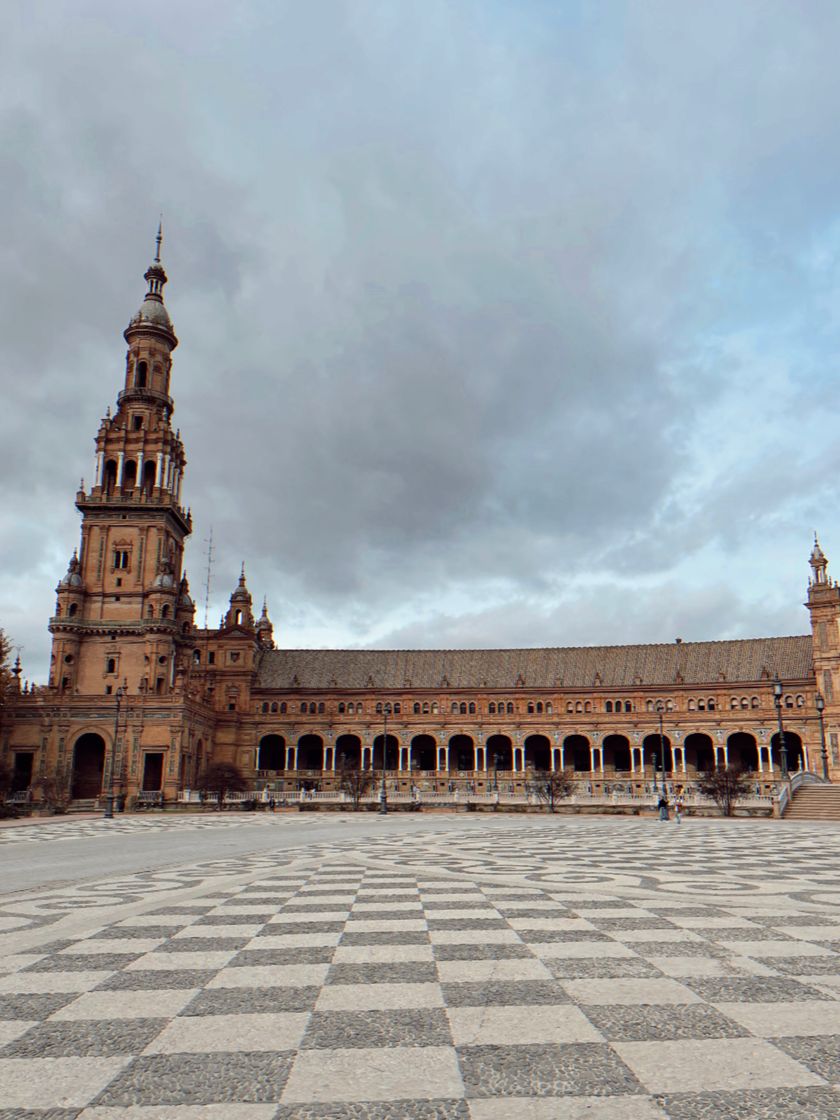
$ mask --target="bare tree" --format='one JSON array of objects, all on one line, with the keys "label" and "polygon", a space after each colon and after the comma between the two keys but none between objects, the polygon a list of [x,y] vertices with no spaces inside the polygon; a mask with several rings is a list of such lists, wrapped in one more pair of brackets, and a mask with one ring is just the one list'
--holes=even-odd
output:
[{"label": "bare tree", "polygon": [[54,813],[64,813],[69,805],[70,796],[65,782],[53,777],[42,777],[35,783],[34,792],[36,799],[41,801],[44,807]]},{"label": "bare tree", "polygon": [[720,767],[699,776],[697,786],[701,794],[710,798],[716,803],[726,817],[732,816],[736,803],[749,792],[751,783],[744,771],[731,766],[726,768]]},{"label": "bare tree", "polygon": [[199,779],[199,787],[202,792],[215,795],[218,807],[221,808],[228,793],[233,792],[243,792],[248,788],[248,784],[240,768],[233,763],[219,761],[208,764]]},{"label": "bare tree", "polygon": [[2,727],[5,710],[13,684],[14,676],[9,665],[12,649],[12,645],[4,631],[0,628],[0,729]]},{"label": "bare tree", "polygon": [[352,802],[354,811],[359,811],[361,800],[374,784],[375,778],[374,772],[370,770],[363,770],[359,767],[355,767],[342,765],[338,771],[339,777],[340,789],[349,796]]},{"label": "bare tree", "polygon": [[575,784],[568,771],[541,771],[537,772],[531,784],[531,788],[538,798],[547,805],[550,812],[554,813],[557,801],[567,798],[573,791]]}]

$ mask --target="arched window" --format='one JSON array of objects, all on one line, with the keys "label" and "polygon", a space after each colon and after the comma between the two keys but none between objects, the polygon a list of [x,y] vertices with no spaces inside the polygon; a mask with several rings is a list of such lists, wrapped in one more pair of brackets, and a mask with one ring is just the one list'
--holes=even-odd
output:
[{"label": "arched window", "polygon": [[613,713],[613,706],[612,701],[607,700],[605,703],[605,712],[609,714]]},{"label": "arched window", "polygon": [[786,695],[784,699],[784,703],[786,708],[793,708],[794,704],[792,695]]},{"label": "arched window", "polygon": [[592,709],[592,705],[590,701],[586,701],[584,705],[584,713],[591,713]]},{"label": "arched window", "polygon": [[339,702],[338,705],[338,714],[343,714],[345,713],[345,709],[346,707],[344,702]]},{"label": "arched window", "polygon": [[583,713],[583,705],[581,701],[577,701],[575,704],[575,713]]},{"label": "arched window", "polygon": [[529,701],[527,705],[527,710],[528,714],[534,714],[535,710],[534,703]]},{"label": "arched window", "polygon": [[647,712],[651,712],[654,710],[653,701],[648,699],[645,703],[645,709]]},{"label": "arched window", "polygon": [[143,492],[148,496],[152,495],[155,487],[156,479],[156,465],[154,461],[149,460],[144,463],[142,483]]},{"label": "arched window", "polygon": [[490,702],[488,706],[488,714],[495,715],[496,713],[496,705],[494,702]]},{"label": "arched window", "polygon": [[756,695],[750,698],[750,709],[759,709],[759,699]]},{"label": "arched window", "polygon": [[[796,707],[800,708],[804,706],[805,700],[804,696],[799,693],[796,697]],[[757,697],[756,702],[754,706],[758,707]]]},{"label": "arched window", "polygon": [[124,489],[129,491],[133,490],[137,482],[137,464],[135,460],[131,459],[125,461],[123,469],[123,480],[122,485]]},{"label": "arched window", "polygon": [[241,625],[243,618],[243,613],[241,609],[237,609],[235,613],[235,625]]},{"label": "arched window", "polygon": [[688,699],[688,711],[693,713],[696,709],[695,701],[692,699]]},{"label": "arched window", "polygon": [[106,664],[106,674],[114,674],[116,671],[116,659],[112,657],[107,659]]},{"label": "arched window", "polygon": [[624,711],[627,713],[631,713],[633,709],[632,702],[628,700],[624,702]]},{"label": "arched window", "polygon": [[195,665],[199,665],[201,661],[201,655],[200,650],[196,648],[193,651],[193,662]]},{"label": "arched window", "polygon": [[707,711],[716,711],[716,705],[714,697],[710,697],[707,701]]},{"label": "arched window", "polygon": [[735,697],[730,697],[730,710],[737,710],[738,706],[738,699]]},{"label": "arched window", "polygon": [[[429,702],[423,702],[422,709],[422,714],[429,714],[430,708]],[[436,706],[434,706],[434,707],[436,711]]]},{"label": "arched window", "polygon": [[675,705],[674,700],[670,699],[666,701],[666,710],[672,713],[675,709]]},{"label": "arched window", "polygon": [[470,714],[476,714],[476,706],[475,702],[470,702],[468,708]]},{"label": "arched window", "polygon": [[749,709],[749,701],[747,697],[742,697],[740,700],[740,705],[741,709]]},{"label": "arched window", "polygon": [[[706,705],[705,699],[701,698],[697,700],[696,708],[697,706],[697,711],[705,711]],[[691,710],[691,708],[688,709]]]},{"label": "arched window", "polygon": [[169,604],[163,604],[161,611],[161,618],[165,619],[169,617],[170,609]]},{"label": "arched window", "polygon": [[141,361],[137,364],[135,378],[135,386],[138,388],[147,388],[148,367],[146,361]]},{"label": "arched window", "polygon": [[514,714],[514,705],[512,702],[508,701],[506,705],[506,710],[507,714]]},{"label": "arched window", "polygon": [[451,714],[457,714],[458,710],[458,707],[457,702],[452,701],[450,706],[451,710]]},{"label": "arched window", "polygon": [[116,484],[117,465],[116,460],[108,459],[105,464],[103,486],[106,494],[110,494],[114,491]]},{"label": "arched window", "polygon": [[572,714],[574,710],[574,705],[570,700],[566,705],[566,710],[568,714]]},{"label": "arched window", "polygon": [[377,702],[375,707],[375,711],[378,715],[383,713],[383,709],[382,702]]},{"label": "arched window", "polygon": [[318,705],[318,714],[324,714],[325,710],[325,706],[324,702],[319,702]]},{"label": "arched window", "polygon": [[[280,707],[280,714],[287,714],[287,706],[286,702],[281,702]],[[273,705],[272,710],[275,710]]]},{"label": "arched window", "polygon": [[152,603],[148,604],[146,613],[148,618],[154,618],[154,607]]},{"label": "arched window", "polygon": [[301,702],[300,705],[300,713],[302,714],[306,714],[307,712],[307,706],[306,702]]},{"label": "arched window", "polygon": [[553,714],[553,705],[550,701],[546,703],[545,709],[547,714]]},{"label": "arched window", "polygon": [[269,706],[268,702],[263,702],[261,707],[261,711],[264,713],[268,713],[269,711]]},{"label": "arched window", "polygon": [[394,714],[401,714],[401,703],[397,702],[393,706],[393,710]]},{"label": "arched window", "polygon": [[76,615],[78,611],[78,603],[71,603],[68,609],[68,614],[71,618]]},{"label": "arched window", "polygon": [[461,702],[458,709],[460,714],[467,714],[467,707],[466,702]]},{"label": "arched window", "polygon": [[419,702],[414,702],[413,707],[413,714],[421,714],[421,706]]},{"label": "arched window", "polygon": [[439,707],[438,702],[432,702],[431,707],[431,714],[439,714]]}]

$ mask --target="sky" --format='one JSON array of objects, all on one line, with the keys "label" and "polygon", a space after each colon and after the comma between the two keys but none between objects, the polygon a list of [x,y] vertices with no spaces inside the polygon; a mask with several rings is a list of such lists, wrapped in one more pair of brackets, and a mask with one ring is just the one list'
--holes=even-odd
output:
[{"label": "sky", "polygon": [[0,388],[0,623],[21,650],[26,677],[46,679],[54,589],[80,536],[74,497],[80,476],[93,480],[93,436],[122,384],[127,320],[141,303],[159,215],[163,213],[167,304],[179,338],[171,387],[189,460],[183,494],[194,515],[186,566],[203,625],[209,531],[214,539],[208,618],[215,625],[244,564],[257,607],[265,594],[281,647],[492,647],[704,640],[808,632],[804,597],[814,530],[840,570],[838,399],[840,219],[840,7],[832,0],[647,1],[329,0],[199,3],[28,0],[7,6],[0,46]]}]

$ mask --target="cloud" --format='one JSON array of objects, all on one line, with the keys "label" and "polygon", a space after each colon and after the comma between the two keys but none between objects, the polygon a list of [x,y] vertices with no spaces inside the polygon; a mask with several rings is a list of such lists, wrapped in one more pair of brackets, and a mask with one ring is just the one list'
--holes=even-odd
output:
[{"label": "cloud", "polygon": [[6,502],[0,619],[31,651],[32,671],[44,672],[52,590],[76,541],[71,501],[79,475],[92,473],[92,438],[121,384],[124,347],[119,334],[139,301],[158,211],[165,211],[168,304],[179,336],[172,387],[189,458],[186,492],[197,528],[187,559],[199,603],[210,524],[217,547],[209,618],[217,617],[244,557],[255,594],[267,593],[283,644],[366,644],[384,639],[455,645],[665,639],[679,622],[685,639],[808,625],[799,607],[810,527],[823,526],[829,551],[837,474],[832,415],[837,404],[836,203],[840,181],[836,5],[815,2],[805,13],[782,3],[624,5],[337,2],[232,4],[206,20],[203,7],[152,0],[138,13],[90,0],[65,13],[43,3],[8,23],[0,53],[0,183],[10,227],[2,242],[0,469],[27,497]]}]

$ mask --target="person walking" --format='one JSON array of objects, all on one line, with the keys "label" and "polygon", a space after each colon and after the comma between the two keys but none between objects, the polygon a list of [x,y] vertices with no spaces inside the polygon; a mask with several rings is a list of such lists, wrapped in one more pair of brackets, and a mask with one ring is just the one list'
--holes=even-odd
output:
[{"label": "person walking", "polygon": [[674,808],[675,812],[675,821],[678,825],[681,824],[682,817],[684,810],[684,804],[681,793],[676,799]]},{"label": "person walking", "polygon": [[664,794],[660,797],[658,804],[659,814],[659,820],[667,822],[669,818],[668,800]]}]

